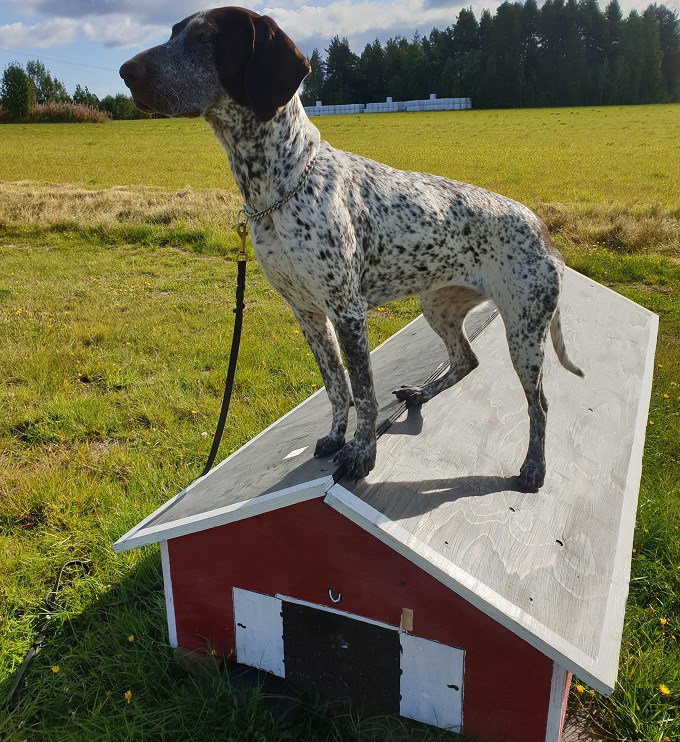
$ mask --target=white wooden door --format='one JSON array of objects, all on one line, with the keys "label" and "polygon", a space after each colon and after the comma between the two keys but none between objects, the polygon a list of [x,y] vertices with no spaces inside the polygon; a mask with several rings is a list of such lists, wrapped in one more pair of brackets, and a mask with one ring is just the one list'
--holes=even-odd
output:
[{"label": "white wooden door", "polygon": [[462,710],[464,663],[464,650],[403,633],[400,635],[401,649],[400,665],[401,669],[400,684],[400,714],[405,717],[456,732],[462,732]]},{"label": "white wooden door", "polygon": [[280,677],[285,677],[283,633],[283,622],[281,600],[270,596],[238,588],[233,588],[233,599],[235,628],[236,660],[240,663],[264,670]]}]

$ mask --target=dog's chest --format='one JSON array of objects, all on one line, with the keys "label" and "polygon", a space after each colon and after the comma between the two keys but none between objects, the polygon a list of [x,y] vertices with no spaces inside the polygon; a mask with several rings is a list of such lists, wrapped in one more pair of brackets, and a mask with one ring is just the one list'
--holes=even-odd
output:
[{"label": "dog's chest", "polygon": [[321,278],[314,269],[314,263],[302,260],[300,255],[293,255],[288,247],[281,242],[271,221],[254,224],[252,231],[252,241],[254,253],[265,276],[276,291],[282,295],[285,300],[296,308],[310,310],[319,309],[319,302],[314,298],[321,285]]}]

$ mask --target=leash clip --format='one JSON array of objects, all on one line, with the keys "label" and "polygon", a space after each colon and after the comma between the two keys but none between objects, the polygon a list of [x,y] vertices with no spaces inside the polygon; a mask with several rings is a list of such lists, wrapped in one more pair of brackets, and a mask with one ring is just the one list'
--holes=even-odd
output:
[{"label": "leash clip", "polygon": [[238,213],[237,218],[236,231],[240,238],[240,248],[237,257],[237,262],[243,262],[247,260],[246,244],[246,240],[248,232],[248,225],[247,216],[244,209],[241,209]]}]

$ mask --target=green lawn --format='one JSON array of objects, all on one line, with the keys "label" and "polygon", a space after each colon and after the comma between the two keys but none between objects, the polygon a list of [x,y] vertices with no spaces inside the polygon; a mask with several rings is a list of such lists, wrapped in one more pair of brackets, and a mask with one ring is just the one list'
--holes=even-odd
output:
[{"label": "green lawn", "polygon": [[[226,677],[216,670],[192,674],[176,664],[167,648],[157,548],[151,547],[114,556],[109,544],[200,472],[217,416],[231,330],[234,280],[232,220],[238,202],[225,159],[205,123],[161,120],[91,125],[0,126],[0,512],[0,689],[5,692],[44,615],[42,602],[59,567],[69,558],[86,559],[92,567],[88,577],[72,571],[54,615],[54,628],[32,666],[18,707],[0,710],[0,740],[188,739],[261,740],[402,740],[451,738],[398,720],[360,719],[344,709],[312,703],[289,719],[275,719],[266,698],[232,693]],[[680,651],[676,640],[680,615],[680,303],[680,146],[676,123],[680,106],[623,108],[448,112],[322,118],[315,121],[333,144],[406,168],[436,172],[483,185],[530,203],[545,218],[569,264],[660,314],[661,321],[633,560],[633,574],[617,690],[609,700],[574,691],[572,703],[622,741],[680,739]],[[250,263],[244,336],[232,408],[220,456],[226,455],[319,387],[319,374],[288,309],[268,285],[256,265]],[[418,310],[413,299],[370,313],[370,334],[373,347],[406,323]],[[121,183],[157,187],[119,189]]]},{"label": "green lawn", "polygon": [[[424,112],[417,114],[378,114],[318,117],[313,120],[332,144],[404,169],[417,169],[476,184],[526,202],[658,204],[676,207],[680,199],[678,118],[680,105],[653,106],[450,112]],[[17,125],[0,127],[0,178],[11,181],[30,180],[77,183],[98,188],[122,184],[139,184],[175,188],[233,188],[226,161],[209,127],[200,119],[113,122],[105,125]]]}]

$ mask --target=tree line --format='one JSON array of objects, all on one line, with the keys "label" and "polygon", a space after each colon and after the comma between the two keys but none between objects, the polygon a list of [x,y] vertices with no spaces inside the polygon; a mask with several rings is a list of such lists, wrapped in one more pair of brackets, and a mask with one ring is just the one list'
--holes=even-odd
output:
[{"label": "tree line", "polygon": [[302,96],[306,106],[320,100],[327,105],[384,101],[387,95],[397,100],[422,99],[435,92],[439,97],[470,97],[476,108],[656,103],[680,101],[680,22],[677,14],[664,5],[651,4],[641,13],[633,9],[625,19],[618,0],[611,0],[603,12],[595,0],[546,0],[539,9],[536,0],[523,2],[503,2],[493,15],[484,9],[478,21],[472,9],[461,9],[454,24],[442,31],[435,29],[426,37],[415,36],[410,42],[402,37],[390,38],[383,46],[378,40],[366,45],[360,56],[351,51],[347,38],[333,37],[324,58],[316,48],[309,59],[313,70],[305,81]]},{"label": "tree line", "polygon": [[17,62],[10,63],[4,70],[0,84],[0,102],[7,119],[11,121],[28,119],[35,105],[43,106],[49,104],[73,104],[97,110],[109,114],[112,119],[128,120],[149,117],[134,105],[132,98],[123,94],[108,95],[100,99],[85,86],[77,85],[73,94],[69,94],[64,84],[51,74],[40,60],[29,60],[24,68]]}]

